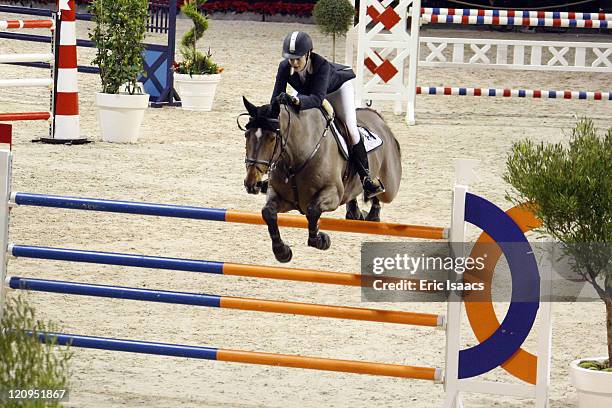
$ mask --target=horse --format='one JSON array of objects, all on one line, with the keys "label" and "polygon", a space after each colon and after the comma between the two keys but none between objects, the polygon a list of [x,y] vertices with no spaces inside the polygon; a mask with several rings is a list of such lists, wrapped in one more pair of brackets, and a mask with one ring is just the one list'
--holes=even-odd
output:
[{"label": "horse", "polygon": [[243,102],[250,118],[245,129],[246,147],[246,174],[244,185],[249,194],[258,194],[266,183],[261,180],[269,172],[266,201],[262,211],[262,216],[267,225],[274,255],[279,262],[286,263],[292,259],[292,249],[281,240],[276,214],[297,210],[306,215],[308,222],[308,245],[324,251],[332,245],[329,235],[319,231],[318,222],[323,212],[335,211],[341,204],[346,204],[346,219],[374,221],[380,221],[381,202],[390,203],[398,193],[402,173],[400,145],[379,112],[368,108],[357,109],[357,123],[382,138],[383,144],[368,154],[370,172],[373,177],[379,177],[385,187],[385,192],[371,199],[371,209],[367,213],[359,209],[357,199],[363,192],[363,187],[353,165],[343,156],[330,129],[332,119],[320,108],[298,110],[276,101],[270,105],[256,106],[243,97]]}]

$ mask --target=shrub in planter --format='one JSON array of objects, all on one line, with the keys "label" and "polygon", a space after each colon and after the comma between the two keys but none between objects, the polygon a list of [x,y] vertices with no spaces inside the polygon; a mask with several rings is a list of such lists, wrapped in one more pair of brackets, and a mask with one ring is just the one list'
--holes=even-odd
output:
[{"label": "shrub in planter", "polygon": [[100,75],[103,92],[96,94],[96,102],[99,108],[99,116],[103,140],[117,142],[133,142],[137,140],[145,109],[148,105],[149,96],[143,92],[137,78],[143,69],[143,42],[145,37],[148,14],[148,0],[93,0],[89,9],[94,17],[95,27],[90,32],[90,37],[98,50],[92,63],[100,68]]},{"label": "shrub in planter", "polygon": [[180,52],[182,56],[182,61],[173,63],[174,81],[181,99],[183,109],[191,110],[211,111],[216,88],[220,80],[220,73],[224,70],[213,61],[210,47],[205,54],[197,49],[197,41],[202,38],[208,27],[208,19],[198,11],[207,0],[187,0],[180,10],[193,21],[194,27],[185,33],[181,40],[180,47]]},{"label": "shrub in planter", "polygon": [[[507,160],[507,171],[504,178],[514,189],[507,197],[515,203],[527,205],[542,222],[544,230],[563,244],[568,256],[572,259],[572,270],[592,285],[605,305],[606,316],[605,321],[608,355],[596,361],[578,360],[570,364],[574,385],[578,388],[580,407],[596,408],[612,406],[612,184],[612,127],[603,135],[598,134],[592,121],[584,119],[574,127],[568,147],[561,144],[535,144],[528,140],[514,144],[510,155]],[[590,342],[588,338],[579,340]]]}]

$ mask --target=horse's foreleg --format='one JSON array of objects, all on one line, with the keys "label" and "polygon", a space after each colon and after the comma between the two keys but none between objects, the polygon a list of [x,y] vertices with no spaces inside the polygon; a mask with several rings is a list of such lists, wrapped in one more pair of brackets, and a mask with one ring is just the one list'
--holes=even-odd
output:
[{"label": "horse's foreleg", "polygon": [[376,197],[372,197],[372,202],[371,207],[369,212],[365,218],[365,220],[369,221],[380,222],[380,213],[381,207],[379,199]]},{"label": "horse's foreleg", "polygon": [[335,189],[328,189],[317,195],[309,204],[307,208],[306,215],[308,222],[308,228],[309,232],[308,245],[321,250],[326,250],[330,247],[331,243],[330,237],[325,233],[319,231],[318,222],[321,216],[324,211],[333,211],[339,206],[339,195]]},{"label": "horse's foreleg", "polygon": [[278,225],[278,215],[281,205],[278,200],[269,194],[268,196],[268,200],[262,210],[262,216],[268,226],[268,230],[272,243],[272,249],[275,256],[278,261],[284,263],[289,262],[292,257],[292,253],[291,248],[282,241]]}]

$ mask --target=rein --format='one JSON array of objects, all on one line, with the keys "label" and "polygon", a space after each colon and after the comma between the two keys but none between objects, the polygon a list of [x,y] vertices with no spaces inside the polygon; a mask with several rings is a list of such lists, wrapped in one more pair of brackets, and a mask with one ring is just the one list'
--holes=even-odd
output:
[{"label": "rein", "polygon": [[[266,119],[266,126],[259,126],[257,118],[251,116],[247,113],[239,114],[236,120],[239,128],[245,132],[249,129],[256,128],[262,128],[273,131],[275,136],[275,143],[273,153],[269,160],[263,160],[247,156],[244,161],[248,168],[254,166],[262,173],[267,172],[258,166],[266,166],[270,172],[280,172],[279,166],[283,161],[283,157],[286,156],[289,136],[283,138],[283,133],[280,127],[280,123],[278,119]],[[296,167],[287,166],[285,171],[284,178],[284,183],[290,183],[294,197],[293,205],[302,213],[304,213],[299,206],[299,195],[296,176],[299,175],[315,156],[319,150],[323,140],[331,126],[332,119],[325,117],[326,123],[324,130],[306,160]],[[288,117],[288,123],[285,132],[286,134],[291,127],[291,113],[288,105],[283,105]],[[241,116],[249,116],[250,119],[246,126],[242,126],[239,121]]]},{"label": "rein", "polygon": [[[304,213],[300,207],[299,202],[299,194],[296,176],[299,175],[314,157],[319,150],[324,139],[331,124],[331,120],[326,118],[326,125],[322,133],[310,154],[308,155],[307,159],[295,168],[289,166],[286,171],[285,183],[291,182],[291,185],[294,197],[294,206],[302,213]],[[279,129],[279,134],[281,141],[281,152],[270,168],[270,171],[278,171],[278,163],[281,161],[282,157],[286,151],[286,146],[288,142],[288,136],[285,138],[282,137],[282,133]],[[291,128],[291,113],[288,107],[284,104],[284,108],[288,116],[288,124],[286,130],[287,131]]]}]

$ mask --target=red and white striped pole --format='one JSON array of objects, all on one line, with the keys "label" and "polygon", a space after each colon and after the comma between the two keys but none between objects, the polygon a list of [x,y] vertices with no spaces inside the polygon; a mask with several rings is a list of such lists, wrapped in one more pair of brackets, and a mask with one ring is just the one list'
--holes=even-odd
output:
[{"label": "red and white striped pole", "polygon": [[78,100],[77,65],[76,26],[76,6],[74,0],[58,0],[57,7],[60,14],[59,27],[56,27],[56,49],[55,85],[53,107],[54,118],[51,138],[43,141],[54,143],[84,143],[88,140],[80,137],[80,132]]}]

